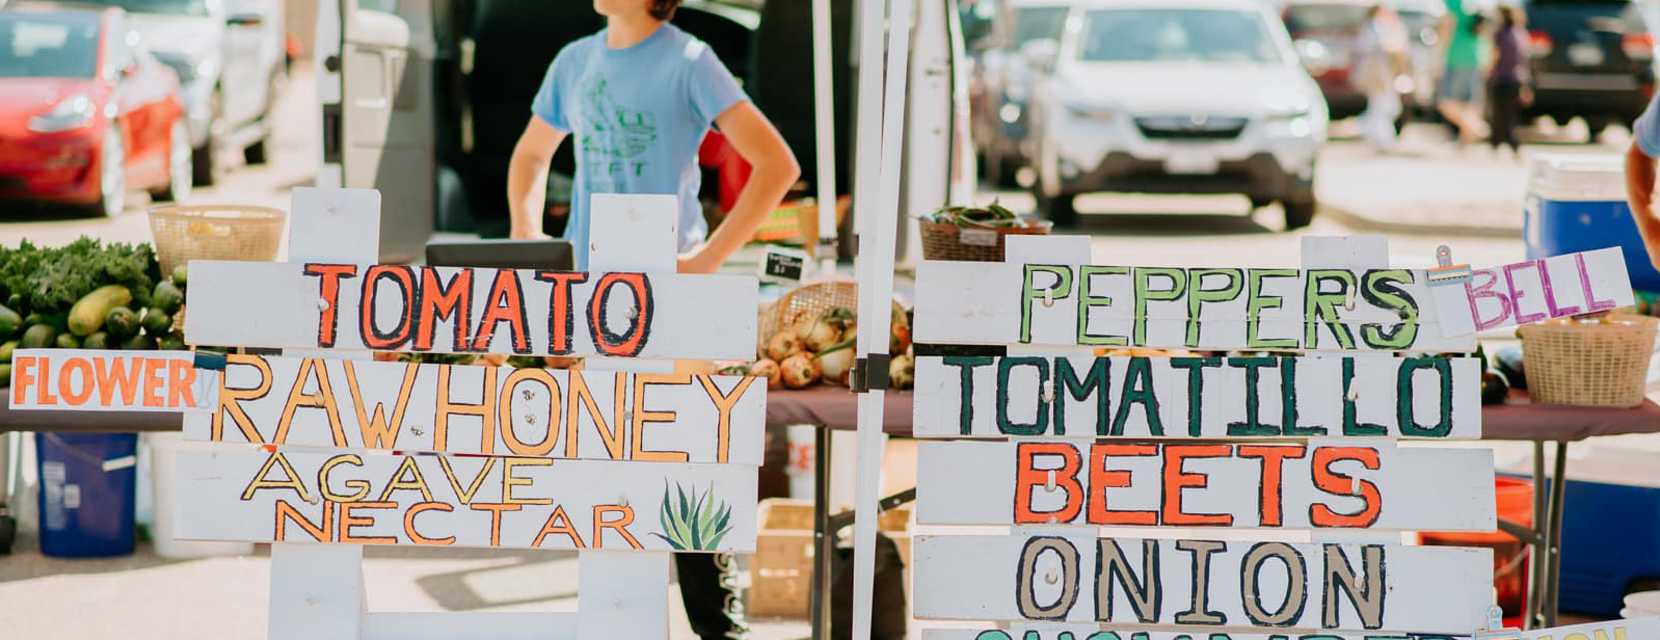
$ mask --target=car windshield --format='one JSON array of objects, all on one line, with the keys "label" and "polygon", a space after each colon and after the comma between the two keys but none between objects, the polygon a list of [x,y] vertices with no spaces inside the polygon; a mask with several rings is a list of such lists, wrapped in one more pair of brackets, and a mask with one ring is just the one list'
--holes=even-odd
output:
[{"label": "car windshield", "polygon": [[1289,7],[1284,14],[1287,28],[1293,33],[1316,32],[1340,32],[1357,30],[1361,24],[1365,21],[1370,8],[1360,4],[1306,4]]},{"label": "car windshield", "polygon": [[1013,32],[1009,44],[1011,49],[1018,50],[1029,42],[1041,39],[1059,39],[1068,10],[1065,6],[1058,7],[1024,7],[1015,11]]},{"label": "car windshield", "polygon": [[97,45],[100,23],[97,14],[44,14],[20,13],[0,13],[0,77],[40,77],[93,78],[97,70]]},{"label": "car windshield", "polygon": [[1092,11],[1087,14],[1079,54],[1080,60],[1107,62],[1232,62],[1279,63],[1283,59],[1258,12],[1215,9],[1109,9]]},{"label": "car windshield", "polygon": [[137,13],[190,16],[209,16],[206,0],[92,0],[86,4],[120,7],[130,12]]}]

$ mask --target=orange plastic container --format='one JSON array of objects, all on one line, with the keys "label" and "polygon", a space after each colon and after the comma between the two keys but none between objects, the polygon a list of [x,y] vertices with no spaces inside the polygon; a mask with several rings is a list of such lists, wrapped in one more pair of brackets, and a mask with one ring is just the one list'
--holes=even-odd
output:
[{"label": "orange plastic container", "polygon": [[[1436,546],[1484,547],[1493,549],[1494,583],[1498,602],[1507,617],[1520,615],[1525,605],[1528,576],[1528,546],[1504,531],[1488,532],[1424,532],[1419,534],[1420,544]],[[1502,476],[1495,478],[1496,512],[1500,519],[1527,527],[1532,527],[1534,489],[1530,481]]]}]

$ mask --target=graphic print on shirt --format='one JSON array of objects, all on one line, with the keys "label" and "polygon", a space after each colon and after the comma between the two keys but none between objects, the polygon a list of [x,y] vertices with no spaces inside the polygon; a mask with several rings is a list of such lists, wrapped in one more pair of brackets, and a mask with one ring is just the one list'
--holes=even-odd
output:
[{"label": "graphic print on shirt", "polygon": [[655,113],[632,110],[618,103],[609,93],[607,80],[603,75],[595,74],[587,77],[580,91],[581,117],[588,125],[586,135],[581,136],[581,146],[588,168],[587,175],[590,188],[596,192],[601,190],[591,188],[612,184],[611,180],[617,178],[638,177],[644,174],[648,165],[643,156],[657,141],[658,131]]}]

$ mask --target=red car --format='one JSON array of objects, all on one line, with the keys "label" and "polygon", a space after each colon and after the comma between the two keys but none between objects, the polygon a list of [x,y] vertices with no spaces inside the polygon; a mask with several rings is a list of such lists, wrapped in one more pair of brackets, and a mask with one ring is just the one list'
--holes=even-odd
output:
[{"label": "red car", "polygon": [[187,196],[191,186],[191,151],[176,74],[147,53],[120,9],[92,10],[31,8],[0,11],[0,198],[83,206],[110,217],[122,212],[128,189],[146,189],[156,198],[176,200]]}]

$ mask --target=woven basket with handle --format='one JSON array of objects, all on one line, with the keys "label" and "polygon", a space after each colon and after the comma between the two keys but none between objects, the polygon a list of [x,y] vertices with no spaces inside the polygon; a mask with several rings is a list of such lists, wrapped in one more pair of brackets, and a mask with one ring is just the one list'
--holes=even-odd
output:
[{"label": "woven basket with handle", "polygon": [[[850,280],[837,280],[807,284],[791,291],[770,304],[763,304],[758,311],[757,358],[764,354],[766,344],[782,328],[789,327],[805,319],[817,319],[830,310],[836,308],[857,309],[858,303],[856,283]],[[903,308],[896,300],[892,305],[896,314],[903,315]]]},{"label": "woven basket with handle", "polygon": [[1644,402],[1646,378],[1660,320],[1652,317],[1618,314],[1595,320],[1567,320],[1524,326],[1517,331],[1523,342],[1524,364],[1529,392],[1534,402],[1579,406],[1632,407]]}]

